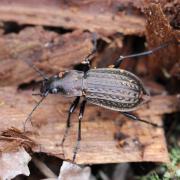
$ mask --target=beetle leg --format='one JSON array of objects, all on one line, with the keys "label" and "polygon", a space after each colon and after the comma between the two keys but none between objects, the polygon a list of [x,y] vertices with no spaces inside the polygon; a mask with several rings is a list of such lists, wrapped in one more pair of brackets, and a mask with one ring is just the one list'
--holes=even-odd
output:
[{"label": "beetle leg", "polygon": [[78,120],[79,118],[78,125],[78,133],[77,142],[75,148],[74,147],[73,161],[74,162],[76,157],[79,146],[81,139],[81,123],[83,116],[85,108],[86,102],[86,100],[82,100],[84,101],[81,103],[79,116]]},{"label": "beetle leg", "polygon": [[159,46],[150,50],[140,53],[133,54],[124,56],[120,56],[116,61],[113,66],[115,68],[119,68],[119,67],[123,61],[124,59],[138,57],[143,56],[147,56],[154,53],[155,52],[163,48],[165,48],[169,46],[172,41],[168,41],[170,42],[166,42],[166,43]]},{"label": "beetle leg", "polygon": [[95,33],[93,33],[93,38],[92,39],[93,45],[93,49],[91,51],[84,59],[81,63],[84,67],[83,66],[83,71],[86,72],[90,69],[90,65],[91,61],[94,57],[94,56],[97,51],[97,36],[96,38],[97,34]]},{"label": "beetle leg", "polygon": [[61,142],[61,146],[63,147],[64,142],[67,136],[69,128],[70,128],[70,124],[71,114],[73,113],[77,106],[79,102],[80,98],[81,97],[76,97],[76,98],[72,104],[71,105],[69,109],[68,116],[66,123],[66,127],[63,138]]},{"label": "beetle leg", "polygon": [[122,114],[131,119],[137,121],[139,121],[152,125],[152,126],[161,128],[164,126],[160,125],[159,125],[155,123],[149,122],[145,120],[141,119],[138,117],[128,112],[121,112]]}]

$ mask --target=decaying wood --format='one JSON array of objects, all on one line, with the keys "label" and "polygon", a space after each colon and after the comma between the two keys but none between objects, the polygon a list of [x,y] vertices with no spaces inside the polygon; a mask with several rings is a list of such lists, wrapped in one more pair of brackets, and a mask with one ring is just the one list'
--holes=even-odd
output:
[{"label": "decaying wood", "polygon": [[[73,152],[77,137],[78,110],[72,116],[72,125],[64,145],[64,151],[60,144],[64,133],[66,122],[68,109],[73,99],[66,99],[58,95],[49,95],[46,99],[34,113],[32,119],[33,125],[32,127],[29,121],[26,127],[26,132],[23,132],[24,122],[30,112],[39,99],[37,96],[31,96],[32,91],[28,91],[17,90],[22,83],[28,83],[33,80],[38,81],[40,78],[37,73],[24,62],[29,61],[33,63],[40,69],[44,71],[49,75],[57,73],[63,70],[72,69],[74,66],[79,64],[82,60],[92,49],[92,34],[82,31],[84,30],[95,31],[102,35],[104,39],[108,39],[107,36],[111,35],[111,39],[115,39],[106,49],[107,54],[99,55],[99,59],[95,63],[102,65],[108,64],[114,62],[113,56],[119,56],[118,51],[115,53],[116,46],[123,49],[123,41],[125,36],[118,38],[119,32],[125,35],[135,35],[142,36],[145,31],[145,24],[144,19],[140,14],[141,1],[121,1],[95,1],[91,0],[77,1],[51,1],[46,0],[40,1],[16,1],[0,2],[0,20],[5,21],[15,21],[19,23],[27,24],[44,25],[74,29],[82,29],[61,35],[51,31],[45,30],[41,27],[32,27],[26,28],[15,34],[10,33],[3,35],[4,29],[0,34],[0,112],[0,153],[18,150],[17,149],[21,146],[25,147],[27,151],[32,150],[32,152],[43,152],[67,160],[72,160]],[[139,161],[169,162],[169,159],[164,134],[163,128],[155,128],[149,125],[139,122],[134,122],[126,118],[117,112],[110,111],[94,105],[89,105],[86,109],[82,125],[82,139],[77,156],[76,162],[80,164],[91,163],[111,163]],[[157,91],[154,85],[148,88],[155,94],[161,94],[152,97],[151,101],[143,106],[135,112],[140,118],[162,125],[162,118],[164,114],[180,111],[180,99],[178,95],[162,95],[162,86]],[[152,5],[147,9],[146,14],[148,22],[146,35],[148,40],[149,48],[156,47],[161,44],[170,40],[179,40],[179,33],[171,28],[159,5]],[[147,62],[149,68],[144,67],[145,71],[149,71],[155,75],[161,71],[166,74],[177,75],[179,64],[178,65],[179,56],[178,47],[174,44],[166,49],[156,53],[152,58],[150,62]],[[128,67],[132,62],[132,67],[134,67],[133,61],[130,62],[126,61]],[[130,42],[129,50],[134,42]]]},{"label": "decaying wood", "polygon": [[[77,157],[77,163],[104,163],[138,161],[149,161],[166,162],[169,160],[164,136],[163,129],[159,128],[154,128],[148,125],[138,122],[133,122],[118,113],[88,104],[82,124],[82,139],[80,147]],[[45,101],[34,114],[32,119],[33,123],[33,128],[28,122],[26,129],[29,133],[24,134],[34,142],[37,145],[32,147],[33,152],[44,152],[48,154],[69,160],[72,160],[73,149],[76,143],[77,133],[77,121],[78,111],[72,117],[72,125],[64,146],[64,155],[60,144],[64,132],[67,115],[67,111],[71,100],[60,97],[49,95]],[[33,98],[31,95],[31,91],[22,92],[18,92],[13,88],[4,88],[6,87],[0,89],[0,111],[1,115],[0,120],[0,132],[7,131],[7,129],[13,127],[23,131],[23,123],[28,114],[38,99],[38,97]],[[136,113],[142,118],[156,123],[161,124],[162,114],[179,111],[180,107],[180,99],[176,96],[155,96],[148,104],[143,106]],[[0,142],[6,142],[6,147],[9,141],[4,139]]]},{"label": "decaying wood", "polygon": [[[150,59],[148,62],[149,69],[151,69],[151,74],[152,74],[157,77],[157,76],[162,75],[167,78],[170,78],[172,74],[173,75],[178,75],[179,71],[177,70],[180,65],[180,49],[178,44],[177,43],[180,39],[180,31],[173,30],[173,28],[171,27],[167,18],[164,14],[160,5],[158,4],[152,4],[146,11],[147,22],[146,33],[147,40],[148,44],[148,47],[151,48],[156,47],[162,44],[167,42],[174,41],[174,43],[171,43],[168,48],[163,49],[160,51],[155,53],[151,56],[148,58]],[[176,73],[172,72],[176,71]]]},{"label": "decaying wood", "polygon": [[2,22],[0,22],[0,37],[4,32],[4,26]]},{"label": "decaying wood", "polygon": [[[132,0],[119,2],[119,1],[102,1],[85,1],[81,2],[65,1],[58,1],[54,0],[48,1],[49,0],[38,1],[34,1],[30,0],[22,1],[12,0],[14,1],[4,1],[0,2],[0,20],[7,21],[15,21],[19,23],[28,24],[42,25],[62,27],[74,29],[83,29],[98,32],[102,34],[110,35],[114,33],[118,32],[122,33],[126,35],[135,34],[140,35],[144,34],[145,30],[145,22],[143,17],[137,15],[141,12],[135,6],[136,3]],[[136,4],[140,4],[138,0]]]},{"label": "decaying wood", "polygon": [[71,69],[75,64],[79,64],[87,55],[92,49],[92,44],[91,42],[92,38],[92,34],[88,33],[84,33],[80,31],[75,31],[71,33],[60,36],[56,33],[47,31],[40,27],[35,28],[27,28],[23,30],[18,34],[9,34],[0,37],[0,85],[6,86],[9,85],[17,85],[22,83],[29,82],[35,79],[37,80],[39,75],[32,69],[27,65],[26,61],[36,64],[38,68],[39,68],[47,73],[58,73],[63,70]]}]

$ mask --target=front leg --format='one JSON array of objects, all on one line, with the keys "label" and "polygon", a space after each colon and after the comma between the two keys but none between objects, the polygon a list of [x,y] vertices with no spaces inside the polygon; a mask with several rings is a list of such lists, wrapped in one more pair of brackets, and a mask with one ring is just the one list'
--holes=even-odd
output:
[{"label": "front leg", "polygon": [[84,101],[81,103],[79,116],[78,120],[79,118],[78,123],[78,133],[77,142],[75,148],[74,147],[73,161],[74,162],[76,157],[79,146],[81,139],[81,123],[84,113],[86,102],[86,100],[82,100]]},{"label": "front leg", "polygon": [[61,142],[61,146],[63,147],[64,143],[68,133],[68,131],[70,127],[71,114],[74,112],[79,102],[80,98],[81,97],[76,97],[76,98],[72,104],[71,105],[68,112],[68,117],[66,123],[66,127],[63,138]]}]

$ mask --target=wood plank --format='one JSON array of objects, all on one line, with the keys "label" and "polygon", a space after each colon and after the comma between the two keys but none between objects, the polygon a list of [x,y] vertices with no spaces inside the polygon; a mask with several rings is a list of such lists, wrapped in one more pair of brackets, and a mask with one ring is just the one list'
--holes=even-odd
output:
[{"label": "wood plank", "polygon": [[[109,163],[146,161],[165,162],[169,161],[163,129],[151,127],[152,126],[139,122],[134,122],[115,112],[92,105],[88,105],[86,109],[82,125],[82,139],[76,162],[80,164],[89,163]],[[68,160],[72,160],[73,150],[76,142],[77,134],[77,121],[78,111],[72,117],[72,126],[65,142],[64,149],[65,155],[63,155],[62,147],[59,145],[61,141],[64,131],[68,108],[71,100],[60,97],[50,95],[37,110],[32,117],[33,127],[28,123],[26,129],[29,133],[24,134],[34,142],[37,146],[32,146],[30,142],[30,148],[32,148],[33,152],[43,152]],[[31,110],[38,99],[38,97],[32,98],[31,91],[18,92],[13,88],[4,88],[0,88],[0,111],[1,115],[0,120],[1,125],[0,128],[1,133],[9,128],[14,127],[22,131],[23,129],[23,123],[28,114]],[[179,97],[175,96],[154,96],[150,102],[137,111],[137,114],[142,118],[155,123],[161,124],[162,114],[179,111],[180,107]],[[114,136],[120,135],[120,139],[115,139]]]}]

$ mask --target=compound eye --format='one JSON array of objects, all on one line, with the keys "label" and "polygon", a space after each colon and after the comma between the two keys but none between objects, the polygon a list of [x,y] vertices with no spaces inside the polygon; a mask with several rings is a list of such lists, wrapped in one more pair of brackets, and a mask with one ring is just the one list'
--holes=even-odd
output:
[{"label": "compound eye", "polygon": [[52,93],[55,94],[59,91],[55,88],[53,90],[52,88]]}]

